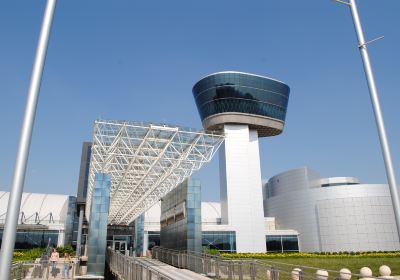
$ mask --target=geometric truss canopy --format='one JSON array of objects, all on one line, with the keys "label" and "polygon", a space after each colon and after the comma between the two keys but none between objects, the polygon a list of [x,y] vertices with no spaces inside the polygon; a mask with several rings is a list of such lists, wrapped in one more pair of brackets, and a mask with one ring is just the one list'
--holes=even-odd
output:
[{"label": "geometric truss canopy", "polygon": [[108,173],[111,178],[109,213],[108,224],[129,224],[195,171],[200,169],[203,164],[210,161],[225,138],[222,133],[214,132],[206,132],[182,127],[159,124],[123,121],[95,120],[94,126],[87,194],[86,215],[90,220],[90,209],[95,173]]}]

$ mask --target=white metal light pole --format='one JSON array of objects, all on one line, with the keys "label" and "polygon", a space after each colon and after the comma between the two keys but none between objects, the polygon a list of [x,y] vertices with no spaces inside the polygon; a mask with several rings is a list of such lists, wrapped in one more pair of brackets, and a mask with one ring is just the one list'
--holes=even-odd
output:
[{"label": "white metal light pole", "polygon": [[371,65],[367,49],[367,45],[372,42],[384,37],[382,37],[366,42],[364,36],[360,20],[356,3],[356,0],[350,0],[347,2],[340,0],[335,1],[348,5],[350,7],[355,28],[356,33],[358,38],[359,48],[363,62],[365,74],[367,79],[369,89],[377,126],[385,167],[393,206],[399,239],[400,241],[400,202],[392,160],[382,114],[377,90]]},{"label": "white metal light pole", "polygon": [[51,26],[56,3],[56,0],[47,0],[47,3],[43,20],[34,62],[30,84],[22,127],[14,171],[12,185],[9,198],[5,225],[2,239],[2,243],[0,255],[0,279],[9,279],[14,247],[15,246],[16,232],[25,176],[28,157],[38,98],[41,80]]}]

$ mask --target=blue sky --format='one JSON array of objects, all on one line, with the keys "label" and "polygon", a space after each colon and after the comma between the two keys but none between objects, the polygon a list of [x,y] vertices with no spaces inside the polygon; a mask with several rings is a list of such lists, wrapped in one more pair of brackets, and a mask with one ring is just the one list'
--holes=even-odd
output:
[{"label": "blue sky", "polygon": [[[82,141],[91,140],[92,122],[97,118],[163,122],[200,128],[201,124],[190,89],[198,79],[210,73],[227,70],[236,70],[269,76],[286,82],[291,88],[285,131],[281,136],[260,139],[262,177],[268,178],[280,172],[302,166],[308,166],[318,171],[324,176],[354,176],[367,183],[385,183],[386,177],[373,114],[350,13],[347,7],[327,0],[234,1],[230,0],[176,1],[140,1],[58,0],[43,78],[24,191],[75,194],[77,185]],[[0,190],[9,190],[25,102],[45,1],[16,1],[0,1]],[[399,88],[400,62],[398,47],[400,43],[400,1],[358,0],[360,14],[368,40],[385,34],[385,39],[371,45],[369,49],[374,69],[398,180],[400,176]],[[202,180],[204,200],[217,200],[219,196],[218,159],[214,158],[213,162],[195,175]]]}]

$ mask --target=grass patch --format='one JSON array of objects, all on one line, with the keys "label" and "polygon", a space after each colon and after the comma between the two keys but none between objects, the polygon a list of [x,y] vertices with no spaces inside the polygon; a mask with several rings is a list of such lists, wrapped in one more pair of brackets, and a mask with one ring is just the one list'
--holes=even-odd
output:
[{"label": "grass patch", "polygon": [[[317,257],[313,258],[297,258],[280,258],[262,259],[261,261],[268,263],[268,261],[287,263],[302,266],[307,266],[321,268],[338,271],[343,268],[348,268],[353,273],[359,274],[360,268],[367,266],[373,271],[373,275],[378,276],[379,274],[379,267],[382,265],[388,265],[392,271],[392,275],[400,275],[400,258],[386,257],[368,257],[348,258],[344,257],[328,258],[321,258]],[[315,270],[306,270],[307,273],[315,273]]]},{"label": "grass patch", "polygon": [[[357,253],[353,252],[333,253],[301,253],[275,253],[247,254],[243,253],[233,254],[221,254],[222,257],[234,259],[256,259],[279,268],[283,270],[290,271],[296,266],[306,266],[338,271],[343,268],[347,268],[351,270],[352,273],[359,274],[361,267],[369,267],[373,271],[373,275],[378,276],[379,274],[379,267],[382,265],[386,265],[390,267],[393,275],[400,275],[400,252],[367,252]],[[305,273],[315,274],[315,269],[304,269]],[[295,266],[286,266],[282,264],[273,264],[273,262],[292,264]]]}]

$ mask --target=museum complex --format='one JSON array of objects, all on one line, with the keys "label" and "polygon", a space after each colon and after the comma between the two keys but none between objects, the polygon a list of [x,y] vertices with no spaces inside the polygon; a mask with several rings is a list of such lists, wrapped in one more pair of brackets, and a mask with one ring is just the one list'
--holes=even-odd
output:
[{"label": "museum complex", "polygon": [[[77,248],[78,255],[89,255],[88,271],[101,271],[105,248],[109,246],[118,251],[146,255],[154,245],[179,250],[201,251],[205,249],[216,249],[222,252],[290,252],[397,251],[400,247],[389,189],[386,184],[365,184],[352,177],[325,178],[306,166],[283,172],[268,179],[261,178],[259,143],[265,137],[277,136],[283,132],[290,91],[289,86],[275,79],[247,73],[228,71],[211,74],[199,80],[193,87],[192,91],[200,116],[204,130],[172,125],[129,121],[95,120],[92,141],[83,143],[77,196],[24,193],[22,201],[17,235],[16,248],[43,247],[50,243],[56,246],[71,245]],[[219,152],[220,202],[201,202],[201,182],[192,174],[210,161]],[[9,193],[0,191],[0,233],[3,228]]]}]

